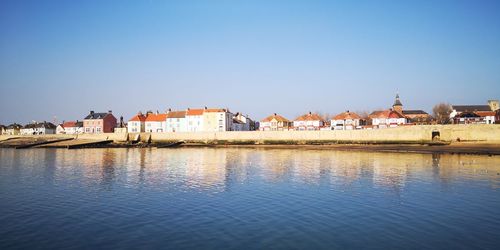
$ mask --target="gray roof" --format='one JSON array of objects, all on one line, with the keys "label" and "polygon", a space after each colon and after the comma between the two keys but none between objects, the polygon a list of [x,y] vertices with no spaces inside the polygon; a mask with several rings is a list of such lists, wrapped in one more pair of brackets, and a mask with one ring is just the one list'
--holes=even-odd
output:
[{"label": "gray roof", "polygon": [[403,105],[400,100],[399,94],[397,94],[396,97],[395,101],[393,105],[394,106],[403,106]]},{"label": "gray roof", "polygon": [[492,111],[489,105],[452,105],[452,109],[457,111],[458,112],[467,112],[484,111]]},{"label": "gray roof", "polygon": [[420,114],[424,115],[428,114],[428,113],[422,110],[403,110],[403,114],[406,115],[415,115]]},{"label": "gray roof", "polygon": [[55,125],[49,122],[43,122],[39,123],[31,123],[24,126],[23,128],[42,128],[51,129],[55,129],[56,127]]},{"label": "gray roof", "polygon": [[22,125],[15,123],[13,124],[9,124],[11,125],[7,126],[7,129],[19,129],[23,127]]},{"label": "gray roof", "polygon": [[90,113],[84,118],[85,120],[92,119],[104,119],[105,116],[109,114],[110,113],[104,112],[100,112],[102,113]]}]

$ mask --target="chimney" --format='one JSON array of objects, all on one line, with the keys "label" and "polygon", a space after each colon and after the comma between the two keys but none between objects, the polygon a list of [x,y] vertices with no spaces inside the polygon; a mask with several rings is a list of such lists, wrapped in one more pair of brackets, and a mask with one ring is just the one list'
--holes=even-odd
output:
[{"label": "chimney", "polygon": [[111,114],[112,114],[112,110],[108,110],[108,113]]},{"label": "chimney", "polygon": [[274,113],[274,116],[278,115],[276,114],[278,113]]},{"label": "chimney", "polygon": [[90,114],[93,115],[94,113],[93,109],[91,112],[90,110]]},{"label": "chimney", "polygon": [[190,111],[190,108],[187,108],[187,111]]},{"label": "chimney", "polygon": [[205,106],[204,109],[207,110],[207,106]]},{"label": "chimney", "polygon": [[309,111],[309,115],[312,115],[312,113],[313,112]]}]

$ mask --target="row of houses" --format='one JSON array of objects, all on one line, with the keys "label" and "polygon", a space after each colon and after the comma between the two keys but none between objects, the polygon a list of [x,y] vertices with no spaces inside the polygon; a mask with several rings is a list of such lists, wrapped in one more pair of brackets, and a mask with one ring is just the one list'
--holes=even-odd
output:
[{"label": "row of houses", "polygon": [[[259,130],[264,131],[297,130],[342,130],[365,129],[374,129],[414,125],[425,125],[434,123],[433,117],[423,110],[404,110],[398,93],[390,109],[374,111],[366,117],[350,111],[343,112],[334,116],[330,119],[326,119],[317,114],[309,113],[298,117],[292,121],[276,113],[267,117],[260,122]],[[456,124],[492,124],[500,122],[500,113],[498,100],[489,100],[487,105],[450,105],[450,120]]]},{"label": "row of houses", "polygon": [[127,130],[129,133],[150,132],[206,132],[229,131],[248,131],[255,130],[255,122],[247,116],[243,115],[239,112],[235,114],[231,113],[228,109],[214,108],[210,109],[206,107],[202,109],[189,109],[182,111],[175,111],[169,110],[165,113],[153,112],[149,111],[144,114],[140,112],[129,120],[127,124]]},{"label": "row of houses", "polygon": [[431,120],[431,116],[423,110],[404,110],[399,95],[396,95],[395,101],[391,109],[374,111],[368,117],[364,117],[354,112],[346,111],[336,115],[330,119],[326,119],[318,114],[309,113],[298,117],[295,120],[291,121],[280,115],[274,114],[262,120],[259,129],[262,131],[297,130],[343,130],[364,129],[383,128],[400,126],[412,124],[424,124]]},{"label": "row of houses", "polygon": [[56,126],[52,123],[43,121],[45,122],[34,122],[24,125],[24,126],[16,123],[6,126],[0,125],[0,134],[7,135],[34,135],[51,134],[55,134],[56,130]]},{"label": "row of houses", "polygon": [[[190,109],[179,111],[168,110],[163,113],[149,111],[144,113],[139,112],[125,123],[122,116],[119,122],[110,109],[107,113],[91,111],[81,120],[63,122],[57,126],[49,122],[33,122],[24,126],[15,123],[8,126],[0,126],[0,134],[11,135],[69,134],[121,133],[127,132],[131,133],[152,132],[158,133],[169,132],[206,132],[229,131],[250,131],[254,130],[269,131],[297,130],[301,131],[308,130],[343,130],[366,129],[378,129],[402,126],[431,124],[434,122],[432,116],[422,110],[404,110],[398,93],[391,108],[384,110],[376,110],[368,115],[363,116],[354,112],[345,111],[330,118],[326,118],[311,112],[290,120],[281,115],[275,113],[257,122],[240,113],[233,113],[225,108],[208,108]],[[450,105],[450,121],[456,124],[492,124],[500,122],[500,109],[498,100],[489,100],[487,105]]]},{"label": "row of houses", "polygon": [[89,134],[129,132],[130,133],[153,132],[161,133],[164,132],[206,132],[229,131],[247,131],[256,130],[256,122],[239,112],[235,114],[224,108],[205,108],[199,109],[189,109],[181,111],[175,111],[169,110],[164,113],[154,113],[150,111],[145,113],[140,112],[131,118],[128,122],[124,122],[121,116],[119,122],[113,114],[111,110],[107,112],[97,112],[91,111],[84,117],[82,121],[70,121],[64,122],[56,126],[51,123],[31,123],[25,126],[17,124],[12,124],[6,127],[1,125],[1,133],[9,135],[69,134]]},{"label": "row of houses", "polygon": [[56,126],[52,123],[48,122],[33,122],[23,126],[19,124],[15,123],[8,126],[0,126],[0,133],[6,135],[32,135],[55,134],[72,134],[95,133],[113,133],[117,126],[117,120],[113,115],[111,110],[106,113],[96,113],[92,111],[81,121],[72,121],[64,122]]}]

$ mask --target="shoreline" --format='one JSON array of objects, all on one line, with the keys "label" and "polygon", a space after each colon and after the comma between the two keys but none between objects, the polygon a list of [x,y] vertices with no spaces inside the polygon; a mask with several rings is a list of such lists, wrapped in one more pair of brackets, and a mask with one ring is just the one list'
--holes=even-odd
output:
[{"label": "shoreline", "polygon": [[[97,143],[74,148],[64,144],[60,145],[52,145],[49,143],[30,147],[22,146],[17,149],[28,148],[36,149],[43,148],[84,149],[93,148],[155,148],[163,150],[169,150],[183,148],[234,148],[259,149],[279,149],[321,150],[348,151],[381,152],[392,153],[411,153],[434,154],[458,154],[481,155],[493,156],[494,155],[500,155],[500,144],[489,143],[469,142],[452,143],[439,145],[439,144],[432,145],[417,143],[408,143],[360,144],[349,144],[345,143],[337,144],[300,144],[296,143],[282,144],[249,144],[227,143],[220,144],[210,143],[195,143],[191,142],[185,143],[172,147],[161,147],[171,142],[162,142],[146,143],[140,142],[135,144],[119,142],[112,142],[105,144],[101,144]],[[0,145],[1,148],[17,148],[14,146]]]}]

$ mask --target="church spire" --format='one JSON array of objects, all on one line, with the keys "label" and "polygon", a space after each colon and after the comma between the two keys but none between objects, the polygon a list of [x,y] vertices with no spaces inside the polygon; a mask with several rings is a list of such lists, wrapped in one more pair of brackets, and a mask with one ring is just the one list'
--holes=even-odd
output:
[{"label": "church spire", "polygon": [[400,100],[399,93],[397,93],[396,96],[394,103],[392,107],[393,107],[393,110],[397,111],[401,113],[402,113],[403,107],[403,105]]}]

